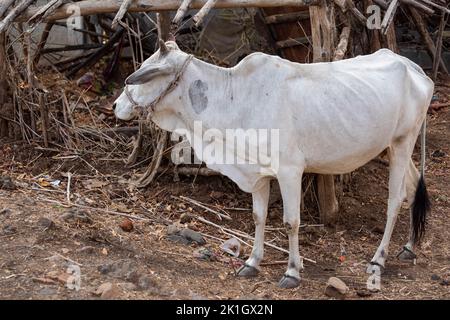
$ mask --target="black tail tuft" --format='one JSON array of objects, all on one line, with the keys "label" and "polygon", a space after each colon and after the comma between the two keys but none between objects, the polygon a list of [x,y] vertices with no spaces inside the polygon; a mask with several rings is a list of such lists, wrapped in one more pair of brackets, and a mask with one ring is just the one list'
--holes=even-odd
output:
[{"label": "black tail tuft", "polygon": [[427,214],[430,210],[431,206],[423,176],[421,176],[418,182],[414,200],[412,207],[412,218],[413,238],[415,243],[419,243],[424,235],[425,231]]}]

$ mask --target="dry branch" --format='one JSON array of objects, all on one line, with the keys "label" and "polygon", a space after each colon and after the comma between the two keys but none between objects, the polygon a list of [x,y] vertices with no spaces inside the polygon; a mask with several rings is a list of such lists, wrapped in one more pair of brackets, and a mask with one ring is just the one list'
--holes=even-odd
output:
[{"label": "dry branch", "polygon": [[53,13],[56,9],[60,7],[60,6],[69,2],[69,0],[53,0],[49,2],[44,6],[29,19],[28,22],[29,23],[33,25],[36,25],[42,21],[47,17]]},{"label": "dry branch", "polygon": [[183,0],[183,1],[178,10],[172,22],[175,25],[179,25],[182,20],[186,14],[186,13],[190,6],[193,1],[194,0]]},{"label": "dry branch", "polygon": [[6,12],[13,4],[16,1],[14,0],[5,0],[1,3],[0,4],[0,18],[3,17],[3,16]]},{"label": "dry branch", "polygon": [[442,11],[448,13],[446,14],[450,14],[450,10],[449,9],[435,3],[430,0],[420,0],[420,1],[425,3]]},{"label": "dry branch", "polygon": [[0,21],[0,33],[4,32],[14,21],[19,15],[27,9],[34,0],[22,0],[19,4],[10,11],[2,21]]},{"label": "dry branch", "polygon": [[342,31],[340,37],[340,39],[335,51],[333,61],[337,61],[343,59],[347,50],[349,37],[350,35],[350,28],[351,27],[347,26],[342,29]]},{"label": "dry branch", "polygon": [[417,7],[415,8],[419,9],[427,14],[431,15],[435,12],[432,9],[426,6],[425,5],[414,0],[400,0],[401,2],[411,6]]},{"label": "dry branch", "polygon": [[132,4],[133,0],[124,0],[121,5],[118,12],[117,13],[112,22],[111,27],[114,30],[116,30],[119,23],[123,18],[126,13]]},{"label": "dry branch", "polygon": [[210,11],[216,4],[218,0],[208,0],[206,3],[200,10],[193,18],[196,28],[197,27],[201,25],[204,19],[208,14]]}]

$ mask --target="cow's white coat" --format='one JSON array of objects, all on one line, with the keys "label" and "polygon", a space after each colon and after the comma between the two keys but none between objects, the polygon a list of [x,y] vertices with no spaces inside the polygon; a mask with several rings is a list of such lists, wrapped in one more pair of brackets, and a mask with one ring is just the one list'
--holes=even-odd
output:
[{"label": "cow's white coat", "polygon": [[[411,200],[418,180],[418,173],[411,159],[413,148],[433,94],[433,83],[416,64],[386,49],[382,49],[373,54],[330,63],[299,64],[262,53],[251,54],[233,68],[221,68],[194,58],[184,72],[177,87],[156,106],[152,119],[162,129],[172,131],[182,128],[193,132],[193,121],[201,121],[205,129],[214,128],[220,130],[241,128],[245,130],[252,128],[279,129],[280,143],[278,170],[254,165],[220,165],[208,163],[208,159],[203,159],[209,167],[229,177],[243,190],[252,193],[256,228],[254,248],[241,274],[251,274],[258,268],[263,256],[264,228],[267,212],[270,178],[275,177],[279,181],[284,207],[284,222],[288,231],[290,252],[288,269],[280,284],[283,288],[298,285],[301,264],[298,247],[298,229],[300,222],[300,207],[301,179],[304,172],[327,174],[338,174],[350,172],[365,164],[387,148],[390,156],[389,194],[386,229],[381,243],[372,261],[376,263],[372,268],[383,267],[399,207],[406,196]],[[172,80],[173,74],[156,75],[150,82],[142,82],[143,75],[137,71],[131,78],[130,92],[136,102],[144,106],[155,99]],[[145,62],[144,66],[155,64],[165,65],[174,70],[181,67],[187,56],[172,42],[168,42],[169,52],[163,55],[157,52]],[[118,118],[128,120],[134,116],[131,103],[123,93],[117,100],[115,113]],[[193,98],[192,91],[197,89],[198,96]]]}]

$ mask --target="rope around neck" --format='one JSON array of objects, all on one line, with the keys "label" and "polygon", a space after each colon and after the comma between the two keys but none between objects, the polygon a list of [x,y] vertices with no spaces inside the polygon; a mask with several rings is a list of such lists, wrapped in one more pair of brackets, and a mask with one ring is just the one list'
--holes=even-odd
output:
[{"label": "rope around neck", "polygon": [[127,97],[132,104],[132,106],[135,110],[139,108],[139,113],[146,116],[147,120],[149,119],[154,112],[157,104],[172,91],[176,88],[180,79],[184,73],[189,63],[193,59],[193,55],[189,55],[184,62],[182,66],[173,79],[162,93],[161,93],[150,103],[145,105],[141,105],[136,102],[132,96],[128,88],[128,85],[126,85],[124,91]]}]

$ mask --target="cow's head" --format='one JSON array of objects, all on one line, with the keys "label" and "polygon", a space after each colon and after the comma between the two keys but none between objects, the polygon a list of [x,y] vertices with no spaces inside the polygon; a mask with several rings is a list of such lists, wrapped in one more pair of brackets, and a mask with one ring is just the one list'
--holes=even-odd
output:
[{"label": "cow's head", "polygon": [[[128,77],[125,81],[128,91],[128,95],[124,91],[116,100],[113,107],[116,117],[122,120],[131,120],[137,115],[138,111],[133,102],[142,108],[155,100],[170,84],[183,65],[186,60],[187,54],[178,49],[177,44],[173,41],[164,42],[160,39],[160,49],[156,52],[143,63],[140,68]],[[132,100],[128,97],[131,96]]]}]

